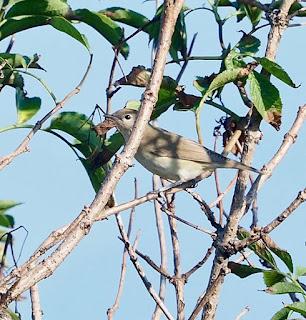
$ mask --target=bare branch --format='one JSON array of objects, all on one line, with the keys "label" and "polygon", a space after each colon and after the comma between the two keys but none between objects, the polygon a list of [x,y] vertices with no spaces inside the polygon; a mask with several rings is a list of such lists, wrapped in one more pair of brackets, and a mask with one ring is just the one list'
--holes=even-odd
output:
[{"label": "bare branch", "polygon": [[306,199],[306,187],[304,190],[299,192],[297,196],[287,208],[280,214],[268,224],[264,227],[260,229],[261,228],[256,228],[250,236],[240,241],[235,243],[235,250],[240,251],[248,246],[253,243],[259,240],[263,237],[264,234],[268,234],[276,228],[288,218]]},{"label": "bare branch", "polygon": [[90,70],[93,56],[90,54],[90,60],[85,73],[79,84],[70,92],[65,96],[63,100],[56,104],[56,106],[42,118],[42,119],[38,121],[18,147],[11,153],[4,157],[0,158],[0,170],[1,170],[12,162],[14,158],[23,153],[29,151],[29,146],[30,141],[38,130],[40,130],[42,126],[49,118],[60,110],[70,98],[79,93],[84,82]]},{"label": "bare branch", "polygon": [[[166,239],[164,227],[161,210],[159,202],[155,200],[154,203],[156,226],[158,234],[159,243],[160,251],[160,268],[167,271],[167,252]],[[160,277],[160,281],[159,296],[163,302],[166,294],[166,277],[161,274]],[[162,312],[157,304],[152,316],[152,320],[159,320],[161,316]],[[153,185],[153,190],[158,190],[159,186],[159,182],[160,178],[154,174],[152,179]]]},{"label": "bare branch", "polygon": [[123,224],[119,215],[118,218],[118,224],[120,231],[121,236],[124,242],[129,255],[132,262],[134,266],[145,286],[151,296],[161,309],[166,317],[170,320],[174,320],[174,319],[166,307],[163,302],[153,288],[152,284],[149,282],[145,274],[144,270],[139,263],[137,257],[136,253],[129,241],[126,234],[124,230]]},{"label": "bare branch", "polygon": [[39,293],[37,283],[30,288],[30,293],[32,309],[32,320],[42,320],[42,314],[43,314],[40,303]]},{"label": "bare branch", "polygon": [[214,247],[212,245],[207,251],[203,258],[198,263],[185,273],[181,276],[185,279],[185,282],[187,282],[190,276],[204,265],[213,252],[214,251]]},{"label": "bare branch", "polygon": [[[122,258],[121,270],[120,275],[119,284],[116,297],[114,303],[111,308],[110,307],[107,311],[107,315],[108,319],[109,320],[113,319],[114,313],[118,310],[121,296],[122,296],[124,285],[126,274],[126,265],[127,255],[128,255],[126,247],[124,247]],[[135,207],[132,207],[130,214],[130,215],[127,234],[127,238],[130,239],[130,236],[134,219],[135,211]],[[138,196],[137,180],[135,178],[134,182],[135,192],[135,198],[139,197]],[[120,220],[118,219],[118,215],[116,215],[116,219],[118,227],[119,229],[119,226]]]},{"label": "bare branch", "polygon": [[[162,79],[166,58],[170,45],[175,24],[184,2],[183,0],[166,0],[165,3],[158,48],[153,68],[148,86],[144,93],[142,103],[137,120],[129,141],[115,163],[107,178],[105,180],[89,208],[85,208],[76,219],[79,223],[73,228],[67,228],[64,239],[52,254],[32,268],[27,269],[28,261],[20,269],[26,270],[22,277],[18,277],[18,269],[12,282],[7,283],[5,278],[1,279],[0,284],[0,292],[3,293],[0,303],[2,305],[6,305],[18,297],[23,292],[41,280],[50,276],[77,245],[89,232],[98,214],[103,210],[117,183],[121,177],[129,167],[136,152],[142,136],[155,104]],[[23,144],[16,152],[23,150]],[[9,162],[7,159],[3,165],[4,166]],[[27,147],[27,140],[25,144]]]},{"label": "bare branch", "polygon": [[[176,220],[172,217],[168,216],[172,245],[173,252],[174,272],[174,276],[172,284],[174,285],[176,294],[177,312],[177,320],[185,320],[185,313],[184,290],[184,283],[181,272],[181,259],[180,246],[179,242],[178,235]],[[171,215],[175,215],[174,199],[175,195],[170,196],[166,194],[167,205],[168,209],[171,213]]]}]

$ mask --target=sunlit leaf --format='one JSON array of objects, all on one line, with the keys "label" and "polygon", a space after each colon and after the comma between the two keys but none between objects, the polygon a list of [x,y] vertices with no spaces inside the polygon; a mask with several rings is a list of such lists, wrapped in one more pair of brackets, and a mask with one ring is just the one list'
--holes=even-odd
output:
[{"label": "sunlit leaf", "polygon": [[42,68],[37,62],[39,58],[36,54],[34,57],[30,57],[21,55],[19,54],[5,53],[0,53],[0,60],[1,62],[5,60],[8,64],[2,68],[14,68],[12,69],[19,68],[25,68],[23,69],[29,68],[33,68],[42,69]]},{"label": "sunlit leaf", "polygon": [[260,58],[258,57],[253,58],[260,63],[264,69],[274,76],[288,85],[294,88],[297,88],[297,86],[292,80],[285,70],[279,65],[276,62],[272,61],[265,57]]},{"label": "sunlit leaf", "polygon": [[298,277],[305,276],[306,276],[306,267],[302,266],[297,266],[296,269],[295,275]]},{"label": "sunlit leaf", "polygon": [[57,16],[65,16],[69,12],[70,8],[66,1],[60,0],[25,0],[18,2],[12,6],[6,14],[5,18],[9,18],[18,16],[31,15]]},{"label": "sunlit leaf", "polygon": [[279,294],[298,293],[305,294],[305,291],[299,286],[298,285],[291,282],[278,282],[277,284],[276,282],[273,286],[269,287],[265,290],[267,293],[274,294]]},{"label": "sunlit leaf", "polygon": [[117,21],[128,25],[138,29],[143,27],[147,24],[148,24],[150,20],[148,18],[141,14],[132,10],[120,7],[112,7],[105,9],[98,12],[105,15],[115,21]]},{"label": "sunlit leaf", "polygon": [[296,302],[289,305],[286,305],[286,309],[287,308],[291,310],[301,314],[304,317],[306,317],[306,302]]},{"label": "sunlit leaf", "polygon": [[288,319],[289,315],[291,312],[289,308],[283,308],[281,309],[277,312],[275,313],[271,319],[272,320],[284,320]]},{"label": "sunlit leaf", "polygon": [[21,124],[26,122],[32,118],[39,110],[41,105],[41,99],[38,97],[27,97],[25,92],[21,89],[20,88],[16,88],[16,97],[17,117],[17,124]]},{"label": "sunlit leaf", "polygon": [[275,270],[268,270],[263,272],[264,281],[267,287],[271,287],[272,286],[276,283],[283,281],[285,278],[285,276],[281,273]]}]

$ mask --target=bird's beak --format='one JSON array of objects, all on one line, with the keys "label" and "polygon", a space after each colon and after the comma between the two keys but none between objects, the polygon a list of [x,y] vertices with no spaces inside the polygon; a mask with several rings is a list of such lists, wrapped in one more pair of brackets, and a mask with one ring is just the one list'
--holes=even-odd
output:
[{"label": "bird's beak", "polygon": [[93,128],[98,136],[104,135],[104,134],[112,128],[116,126],[116,117],[112,115],[105,115],[105,120],[99,124],[95,126]]}]

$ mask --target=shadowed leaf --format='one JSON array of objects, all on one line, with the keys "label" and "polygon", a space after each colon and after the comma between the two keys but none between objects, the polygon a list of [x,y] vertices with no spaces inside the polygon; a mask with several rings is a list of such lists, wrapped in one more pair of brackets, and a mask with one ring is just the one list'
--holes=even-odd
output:
[{"label": "shadowed leaf", "polygon": [[279,130],[281,124],[281,120],[282,104],[278,89],[264,76],[255,71],[254,71],[249,75],[250,85],[250,91],[253,102],[257,110],[263,118],[265,120],[272,125],[275,129]]}]

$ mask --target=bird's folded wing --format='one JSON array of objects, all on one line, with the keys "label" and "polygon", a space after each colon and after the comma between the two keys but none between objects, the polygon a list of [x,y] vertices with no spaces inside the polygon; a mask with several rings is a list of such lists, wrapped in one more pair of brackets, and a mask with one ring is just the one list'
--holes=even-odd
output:
[{"label": "bird's folded wing", "polygon": [[150,141],[146,141],[146,147],[146,151],[158,156],[162,157],[166,157],[205,163],[217,162],[220,164],[224,162],[228,159],[219,154],[214,152],[207,149],[201,145],[191,140],[185,138],[181,136],[167,131],[159,128],[151,127],[152,131],[150,135]]}]

